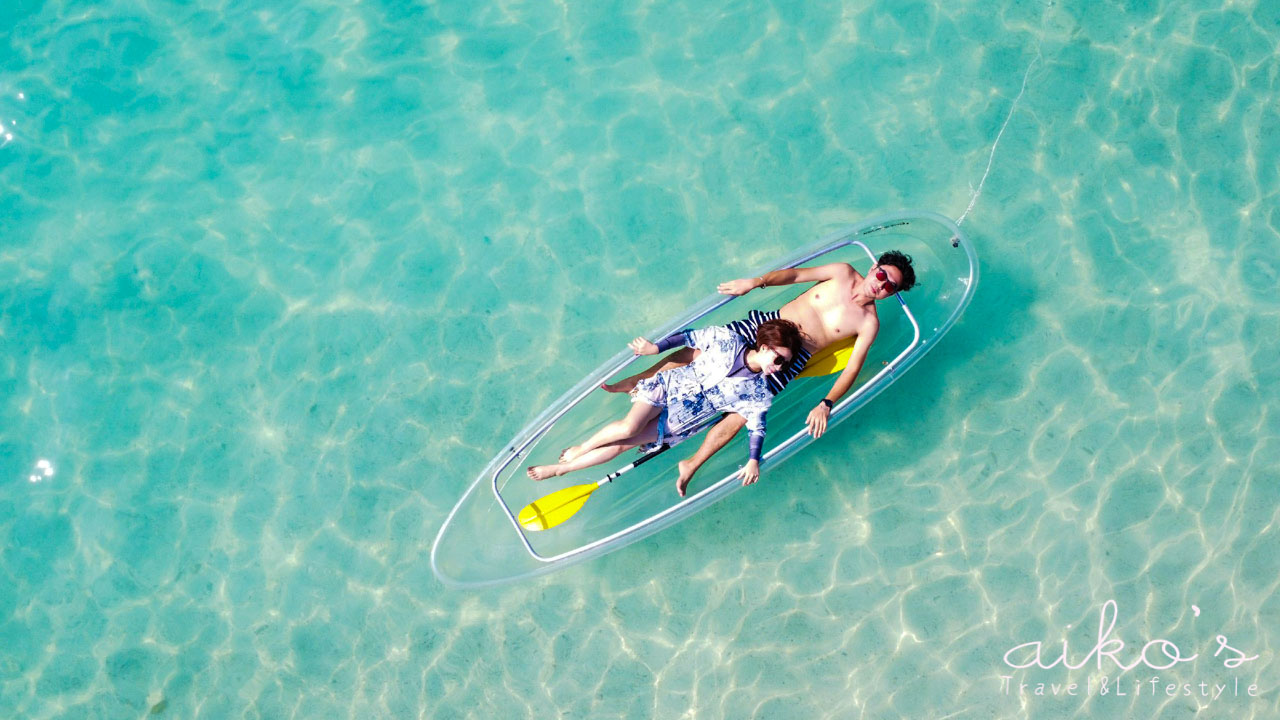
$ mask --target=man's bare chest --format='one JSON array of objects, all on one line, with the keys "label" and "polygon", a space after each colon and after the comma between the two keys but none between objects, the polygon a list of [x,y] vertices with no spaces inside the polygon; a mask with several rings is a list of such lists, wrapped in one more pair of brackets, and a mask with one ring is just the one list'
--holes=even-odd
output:
[{"label": "man's bare chest", "polygon": [[802,331],[813,339],[819,345],[825,345],[835,341],[856,335],[858,328],[862,327],[869,315],[868,309],[840,296],[837,289],[816,287],[793,302],[789,319],[800,325]]}]

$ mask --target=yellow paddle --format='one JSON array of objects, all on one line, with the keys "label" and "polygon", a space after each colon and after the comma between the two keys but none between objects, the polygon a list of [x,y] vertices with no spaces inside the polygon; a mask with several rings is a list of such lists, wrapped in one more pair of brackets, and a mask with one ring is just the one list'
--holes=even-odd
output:
[{"label": "yellow paddle", "polygon": [[[670,445],[665,443],[658,448],[596,482],[567,487],[536,500],[523,508],[517,516],[518,522],[528,530],[537,531],[549,529],[562,523],[574,515],[580,509],[595,490],[626,472],[644,463],[669,449]],[[703,427],[708,426],[718,417],[714,417],[703,421]]]},{"label": "yellow paddle", "polygon": [[517,519],[526,529],[534,531],[546,530],[562,523],[578,511],[596,489],[600,488],[604,481],[567,487],[552,493],[531,503],[521,510]]},{"label": "yellow paddle", "polygon": [[851,356],[856,338],[848,338],[829,345],[812,357],[797,378],[810,377],[818,377],[836,373],[841,371],[846,367]]}]

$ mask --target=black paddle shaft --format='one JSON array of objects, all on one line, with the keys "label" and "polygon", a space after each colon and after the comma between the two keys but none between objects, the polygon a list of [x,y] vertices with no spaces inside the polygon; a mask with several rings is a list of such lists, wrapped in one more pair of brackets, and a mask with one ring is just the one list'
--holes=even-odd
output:
[{"label": "black paddle shaft", "polygon": [[634,468],[639,466],[670,449],[670,444],[665,443],[659,447],[626,466],[606,476],[605,480],[611,482],[617,477]]}]

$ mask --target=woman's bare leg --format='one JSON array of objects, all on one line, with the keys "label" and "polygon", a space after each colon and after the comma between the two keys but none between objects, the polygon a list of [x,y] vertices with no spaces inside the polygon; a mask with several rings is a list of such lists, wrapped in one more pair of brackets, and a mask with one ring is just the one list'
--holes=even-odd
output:
[{"label": "woman's bare leg", "polygon": [[636,435],[642,431],[648,423],[659,415],[661,408],[642,402],[634,402],[626,416],[620,420],[608,423],[583,443],[566,449],[560,457],[561,463],[571,463],[582,455],[598,448]]},{"label": "woman's bare leg", "polygon": [[694,360],[700,351],[694,348],[685,347],[670,354],[643,372],[629,377],[612,384],[605,384],[601,386],[605,391],[615,393],[630,392],[640,380],[654,376],[659,372],[688,364]]},{"label": "woman's bare leg", "polygon": [[527,474],[533,479],[540,480],[597,465],[613,459],[623,452],[645,443],[654,442],[657,438],[657,419],[656,414],[638,433],[625,439],[613,442],[583,453],[573,460],[550,465],[528,467]]}]

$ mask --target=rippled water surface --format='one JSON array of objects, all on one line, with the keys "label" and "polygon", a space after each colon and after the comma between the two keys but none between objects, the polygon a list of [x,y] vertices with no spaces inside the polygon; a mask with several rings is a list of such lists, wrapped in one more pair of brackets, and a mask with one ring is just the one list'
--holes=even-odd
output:
[{"label": "rippled water surface", "polygon": [[[716,717],[1273,717],[1280,713],[1280,516],[1280,236],[1280,4],[1272,2],[834,2],[184,3],[158,2],[6,2],[0,12],[0,716],[25,718]],[[754,487],[639,545],[548,577],[479,593],[444,589],[428,567],[431,540],[461,491],[516,430],[631,337],[676,314],[714,288],[841,225],[905,206],[961,218],[984,263],[976,300],[945,341],[887,393]],[[1003,658],[1014,645],[1041,640],[1047,665],[1067,640],[1072,669],[1012,669]],[[1090,655],[1110,599],[1124,651]]]}]

